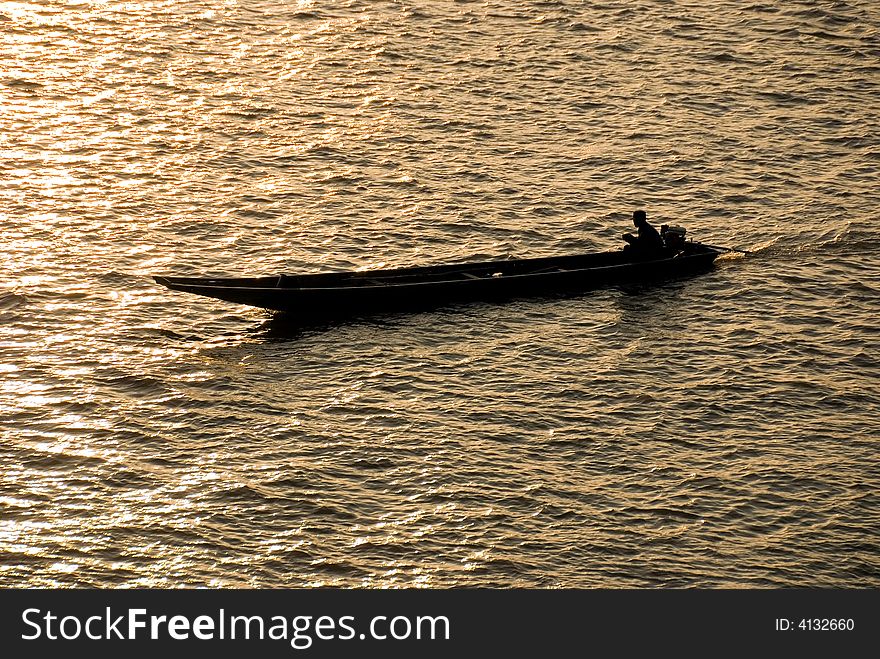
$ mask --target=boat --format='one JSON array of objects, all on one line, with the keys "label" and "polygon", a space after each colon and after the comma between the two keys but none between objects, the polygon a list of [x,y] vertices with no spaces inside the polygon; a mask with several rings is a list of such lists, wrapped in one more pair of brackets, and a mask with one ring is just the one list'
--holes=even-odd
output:
[{"label": "boat", "polygon": [[649,283],[710,270],[717,256],[729,248],[711,246],[689,240],[674,247],[641,254],[628,249],[563,256],[456,263],[443,265],[293,275],[289,274],[242,278],[205,278],[154,276],[155,281],[169,289],[284,313],[296,313],[306,317],[337,316],[379,311],[414,309],[466,301],[494,301],[513,298],[575,293],[605,285],[632,282]]}]

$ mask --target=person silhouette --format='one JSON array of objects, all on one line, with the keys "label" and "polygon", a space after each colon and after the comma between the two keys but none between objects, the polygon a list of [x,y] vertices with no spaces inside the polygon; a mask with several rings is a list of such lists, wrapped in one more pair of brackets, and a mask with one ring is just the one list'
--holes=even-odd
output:
[{"label": "person silhouette", "polygon": [[623,249],[641,252],[648,252],[664,248],[664,242],[659,232],[647,220],[647,213],[643,210],[635,210],[632,217],[634,226],[638,228],[637,236],[630,233],[623,234],[623,239],[629,244]]}]

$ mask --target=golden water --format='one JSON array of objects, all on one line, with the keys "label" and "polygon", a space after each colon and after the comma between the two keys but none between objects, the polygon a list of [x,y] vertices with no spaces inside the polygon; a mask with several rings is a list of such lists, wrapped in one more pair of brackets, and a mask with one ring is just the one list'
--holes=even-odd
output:
[{"label": "golden water", "polygon": [[[880,585],[878,295],[880,12],[872,0],[803,1],[293,2],[191,0],[140,2],[0,2],[0,236],[5,266],[0,287],[0,581],[3,586],[503,586],[560,587]],[[751,257],[723,257],[710,274],[655,287],[598,291],[575,298],[460,307],[292,332],[255,310],[165,291],[149,275],[250,275],[613,249],[637,206],[656,222],[684,224],[693,238],[755,250]]]}]

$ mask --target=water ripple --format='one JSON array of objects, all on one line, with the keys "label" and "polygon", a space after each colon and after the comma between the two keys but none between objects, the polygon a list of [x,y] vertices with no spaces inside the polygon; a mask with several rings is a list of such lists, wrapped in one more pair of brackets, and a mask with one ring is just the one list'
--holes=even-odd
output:
[{"label": "water ripple", "polygon": [[[873,348],[880,305],[876,232],[869,217],[877,204],[876,85],[879,25],[870,2],[700,3],[424,3],[233,3],[200,0],[188,3],[41,5],[9,2],[2,10],[0,136],[6,276],[0,295],[0,511],[0,580],[6,586],[687,587],[880,586],[877,558],[879,367]],[[657,223],[683,223],[695,238],[753,252],[722,257],[710,274],[660,285],[611,288],[578,296],[459,306],[317,324],[171,293],[155,286],[151,274],[257,275],[547,255],[614,248],[638,205]]]}]

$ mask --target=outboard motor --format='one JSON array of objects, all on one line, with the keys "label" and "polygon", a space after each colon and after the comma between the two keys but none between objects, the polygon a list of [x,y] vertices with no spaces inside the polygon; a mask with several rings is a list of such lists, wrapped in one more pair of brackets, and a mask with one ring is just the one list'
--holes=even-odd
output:
[{"label": "outboard motor", "polygon": [[677,251],[681,250],[685,248],[685,241],[686,229],[683,227],[677,226],[661,225],[661,236],[665,246],[669,249]]}]

